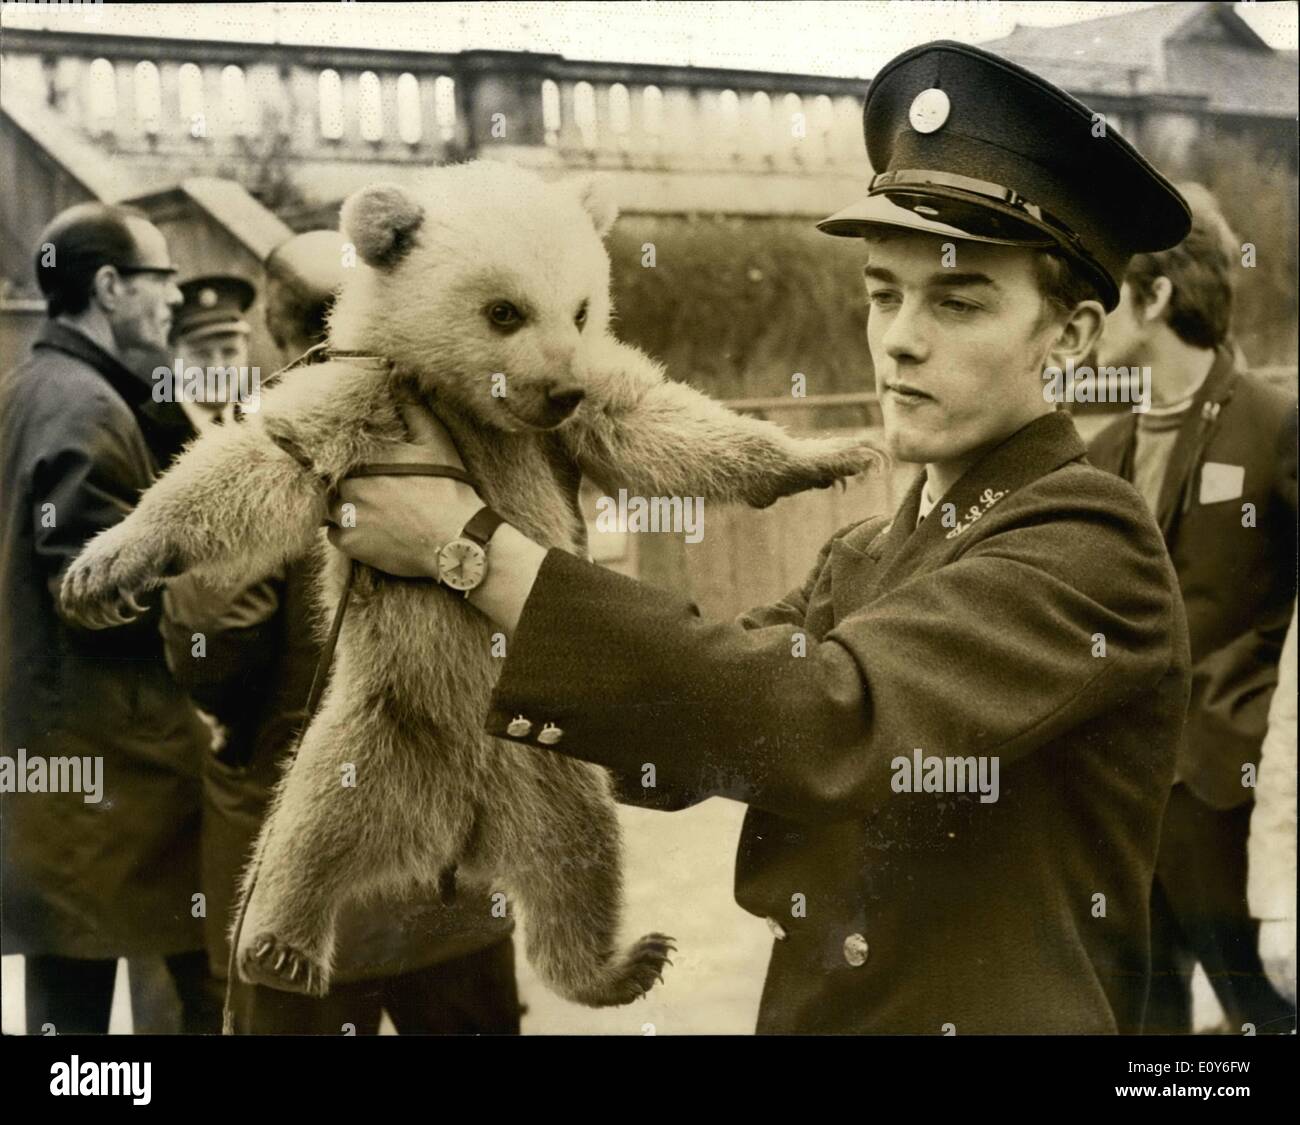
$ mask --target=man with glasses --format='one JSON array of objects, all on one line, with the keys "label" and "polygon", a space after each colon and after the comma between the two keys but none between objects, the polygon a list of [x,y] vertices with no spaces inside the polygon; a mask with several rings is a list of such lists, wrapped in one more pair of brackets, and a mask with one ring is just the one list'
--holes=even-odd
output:
[{"label": "man with glasses", "polygon": [[40,234],[34,265],[49,315],[27,361],[0,379],[0,459],[7,500],[0,523],[0,594],[6,607],[0,634],[5,657],[0,688],[0,752],[12,759],[24,782],[3,796],[3,953],[25,954],[28,1033],[104,1033],[108,1027],[117,958],[163,955],[178,988],[185,1030],[218,1031],[220,1002],[208,985],[198,867],[199,765],[208,734],[165,666],[156,602],[134,603],[130,624],[96,633],[59,617],[57,595],[63,570],[91,537],[120,521],[192,432],[179,404],[154,401],[146,358],[165,354],[174,306],[182,301],[166,242],[159,229],[129,210],[88,202],[61,212]]}]

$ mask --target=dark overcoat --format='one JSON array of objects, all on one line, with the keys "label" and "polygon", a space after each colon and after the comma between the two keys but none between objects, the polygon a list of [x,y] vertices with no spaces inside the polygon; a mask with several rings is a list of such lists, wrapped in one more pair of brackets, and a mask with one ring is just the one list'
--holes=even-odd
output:
[{"label": "dark overcoat", "polygon": [[[1178,433],[1158,500],[1157,518],[1175,566],[1187,611],[1193,668],[1191,705],[1176,774],[1208,805],[1224,810],[1250,800],[1254,790],[1243,782],[1243,765],[1257,765],[1296,589],[1297,442],[1296,399],[1235,368],[1230,351],[1221,348]],[[1129,412],[1094,437],[1087,456],[1099,467],[1131,480],[1137,416]]]},{"label": "dark overcoat", "polygon": [[61,620],[56,608],[61,573],[94,534],[122,520],[192,432],[179,406],[152,402],[150,381],[134,373],[80,332],[49,322],[29,358],[0,381],[0,457],[5,503],[0,514],[0,647],[3,651],[0,732],[5,757],[102,757],[102,798],[88,803],[83,793],[8,793],[3,796],[3,883],[0,896],[4,953],[52,954],[83,959],[201,950],[204,938],[192,897],[199,893],[199,766],[208,733],[165,666],[156,605],[131,625],[93,633]]},{"label": "dark overcoat", "polygon": [[[769,918],[776,936],[758,1019],[759,1032],[966,1034],[1135,1031],[1140,1025],[1148,968],[1148,905],[1163,810],[1170,790],[1189,684],[1186,624],[1170,560],[1153,519],[1132,486],[1089,465],[1071,418],[1055,413],[1027,425],[971,468],[918,527],[919,479],[891,523],[878,517],[842,530],[826,545],[804,587],[731,623],[705,621],[691,603],[553,549],[547,554],[513,636],[485,725],[490,732],[540,752],[566,753],[611,768],[626,801],[675,809],[720,793],[750,805],[737,860],[736,897],[746,911]],[[996,802],[969,793],[900,791],[901,766],[919,747],[925,756],[997,759],[1000,783]],[[531,723],[527,735],[506,732],[517,716]]]}]

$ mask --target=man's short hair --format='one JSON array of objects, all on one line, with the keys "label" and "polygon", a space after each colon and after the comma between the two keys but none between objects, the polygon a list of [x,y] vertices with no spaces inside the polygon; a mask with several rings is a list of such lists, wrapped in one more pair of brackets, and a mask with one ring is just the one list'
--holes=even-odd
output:
[{"label": "man's short hair", "polygon": [[346,240],[337,230],[314,230],[292,235],[273,250],[266,260],[266,320],[273,337],[280,348],[306,341],[314,344],[326,338],[328,314],[342,282]]},{"label": "man's short hair", "polygon": [[1148,304],[1153,296],[1155,279],[1167,277],[1173,287],[1165,319],[1169,327],[1185,343],[1196,348],[1213,349],[1224,343],[1230,331],[1233,298],[1232,255],[1237,242],[1212,194],[1200,185],[1179,185],[1191,207],[1193,216],[1191,230],[1183,242],[1168,250],[1134,256],[1125,278],[1139,304]]},{"label": "man's short hair", "polygon": [[[42,234],[35,256],[35,271],[38,284],[47,301],[47,316],[53,318],[62,314],[77,315],[89,306],[96,273],[104,265],[124,266],[135,258],[137,243],[128,219],[149,220],[134,208],[96,203],[87,203],[75,206],[55,217]],[[52,259],[48,247],[53,247]]]},{"label": "man's short hair", "polygon": [[309,339],[314,342],[324,340],[327,334],[327,318],[334,299],[332,294],[323,295],[292,280],[277,277],[270,280],[266,289],[266,319],[268,327],[278,346],[285,347],[295,339]]},{"label": "man's short hair", "polygon": [[1039,328],[1054,319],[1064,319],[1081,303],[1088,300],[1102,302],[1102,298],[1095,283],[1064,254],[1055,250],[1047,249],[1034,252],[1034,271],[1044,306],[1038,322]]}]

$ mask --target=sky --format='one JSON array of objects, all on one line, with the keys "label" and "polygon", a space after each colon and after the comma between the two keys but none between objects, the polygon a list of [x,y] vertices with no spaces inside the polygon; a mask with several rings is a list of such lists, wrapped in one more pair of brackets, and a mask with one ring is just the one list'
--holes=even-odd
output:
[{"label": "sky", "polygon": [[[867,78],[902,49],[939,37],[980,43],[1007,35],[1017,23],[1042,27],[1152,6],[1140,3],[1007,2],[1003,0],[861,0],[854,2],[779,0],[704,3],[639,1],[631,2],[380,3],[172,4],[85,5],[3,4],[4,27],[62,27],[107,33],[415,49],[449,53],[474,48],[555,52],[572,59],[728,67]],[[1297,45],[1297,6],[1289,1],[1235,4],[1238,13],[1273,47],[1295,49]]]}]

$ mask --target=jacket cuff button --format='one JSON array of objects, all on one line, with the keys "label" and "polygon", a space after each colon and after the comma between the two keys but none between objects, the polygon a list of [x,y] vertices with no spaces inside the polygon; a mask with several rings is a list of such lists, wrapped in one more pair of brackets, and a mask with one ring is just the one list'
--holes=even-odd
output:
[{"label": "jacket cuff button", "polygon": [[512,737],[524,737],[532,730],[532,723],[521,715],[518,715],[507,724],[506,733]]},{"label": "jacket cuff button", "polygon": [[553,745],[559,742],[563,735],[563,731],[559,727],[552,723],[546,723],[537,736],[537,741],[544,745]]}]

